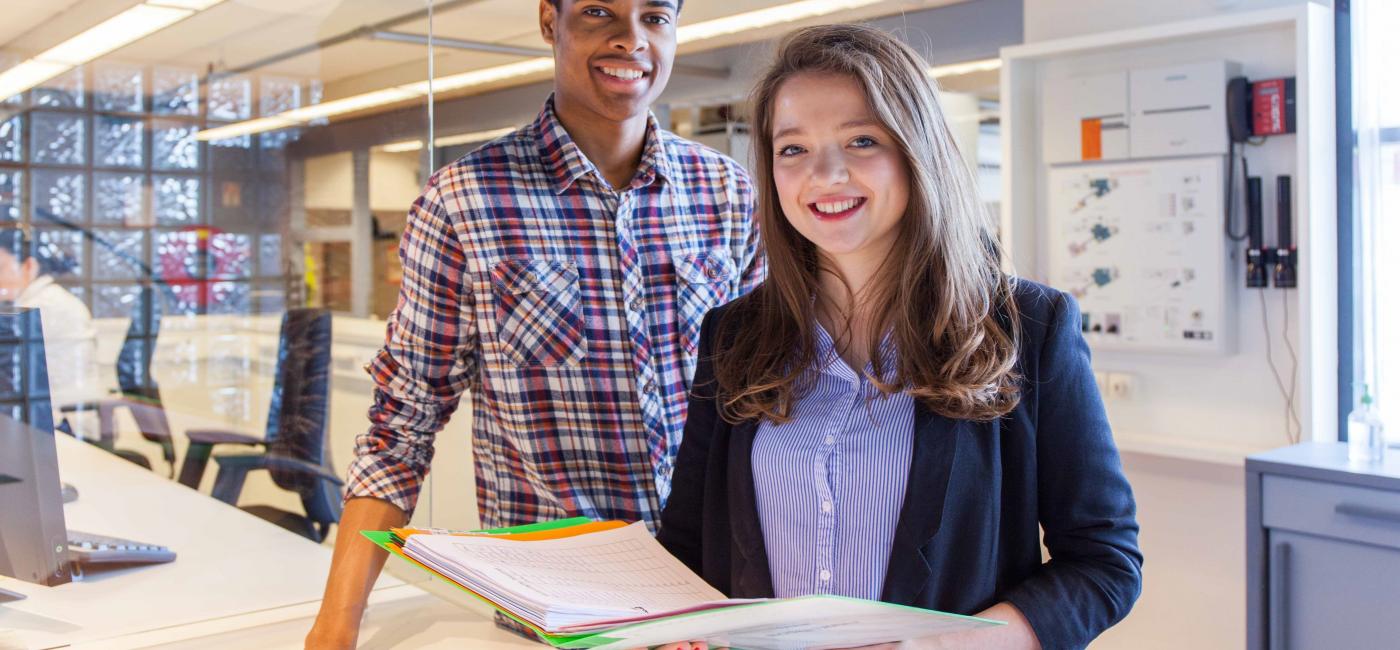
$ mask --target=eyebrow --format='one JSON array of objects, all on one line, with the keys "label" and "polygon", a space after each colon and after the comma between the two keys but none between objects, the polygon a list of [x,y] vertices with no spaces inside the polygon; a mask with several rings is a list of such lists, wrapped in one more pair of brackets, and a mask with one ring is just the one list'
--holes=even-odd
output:
[{"label": "eyebrow", "polygon": [[[647,7],[664,8],[679,12],[676,4],[668,0],[650,0],[647,3]],[[614,0],[597,0],[602,3],[610,5],[614,4]]]},{"label": "eyebrow", "polygon": [[[877,120],[867,117],[845,122],[838,126],[838,130],[843,130],[871,126],[881,126]],[[796,126],[783,128],[774,134],[772,138],[776,139],[791,135],[801,134],[803,129]]]}]

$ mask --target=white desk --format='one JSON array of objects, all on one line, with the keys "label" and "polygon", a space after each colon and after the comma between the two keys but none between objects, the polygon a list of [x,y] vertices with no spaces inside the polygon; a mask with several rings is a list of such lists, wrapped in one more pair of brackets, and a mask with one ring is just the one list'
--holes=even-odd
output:
[{"label": "white desk", "polygon": [[[179,559],[169,564],[90,573],[80,582],[49,588],[2,577],[0,587],[27,595],[28,599],[0,605],[0,642],[18,641],[28,648],[77,647],[126,648],[153,647],[299,648],[317,608],[331,559],[331,550],[85,444],[61,435],[58,439],[60,475],[79,490],[79,500],[64,507],[69,528],[165,545],[176,551]],[[377,583],[363,638],[366,647],[391,648],[395,637],[406,637],[403,647],[426,647],[430,638],[485,648],[540,647],[494,629],[489,619],[386,575]]]}]

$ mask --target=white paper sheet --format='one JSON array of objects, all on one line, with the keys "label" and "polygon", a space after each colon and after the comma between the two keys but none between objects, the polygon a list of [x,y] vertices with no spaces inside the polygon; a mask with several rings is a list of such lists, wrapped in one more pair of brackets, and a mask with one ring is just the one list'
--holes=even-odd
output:
[{"label": "white paper sheet", "polygon": [[[856,647],[999,625],[999,622],[862,600],[830,596],[806,596],[709,611],[630,626],[602,634],[613,641],[593,650],[619,650],[682,641],[707,641],[712,649],[730,647],[746,650],[815,650]],[[589,640],[577,646],[565,645],[561,647],[584,647],[597,641]]]},{"label": "white paper sheet", "polygon": [[510,597],[545,613],[552,625],[541,624],[550,629],[570,619],[601,618],[654,613],[690,607],[711,601],[724,600],[724,595],[707,584],[656,542],[640,522],[621,528],[569,538],[523,542],[496,538],[435,535],[412,535],[404,550],[413,556],[428,558],[475,585],[492,585],[509,593]]}]

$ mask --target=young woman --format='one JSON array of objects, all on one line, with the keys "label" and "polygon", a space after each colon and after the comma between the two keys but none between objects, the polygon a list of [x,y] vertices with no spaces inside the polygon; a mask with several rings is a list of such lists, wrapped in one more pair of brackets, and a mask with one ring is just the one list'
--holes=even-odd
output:
[{"label": "young woman", "polygon": [[[1090,367],[1076,303],[1067,294],[1003,273],[988,216],[946,124],[924,62],[908,47],[874,28],[843,25],[808,28],[788,37],[754,95],[759,226],[768,254],[768,278],[754,293],[713,311],[705,318],[685,433],[658,539],[715,587],[734,597],[782,597],[825,592],[1000,619],[1008,624],[954,637],[908,641],[903,647],[1082,648],[1126,615],[1141,590],[1135,509]],[[1041,561],[1041,528],[1050,560]]]}]

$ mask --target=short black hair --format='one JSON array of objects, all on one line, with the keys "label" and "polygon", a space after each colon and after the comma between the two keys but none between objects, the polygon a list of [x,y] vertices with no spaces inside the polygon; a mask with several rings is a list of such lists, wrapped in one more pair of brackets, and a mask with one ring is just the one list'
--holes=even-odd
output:
[{"label": "short black hair", "polygon": [[[683,8],[684,0],[677,0],[677,10],[678,12]],[[560,0],[550,0],[551,4],[557,7],[560,3]]]}]

